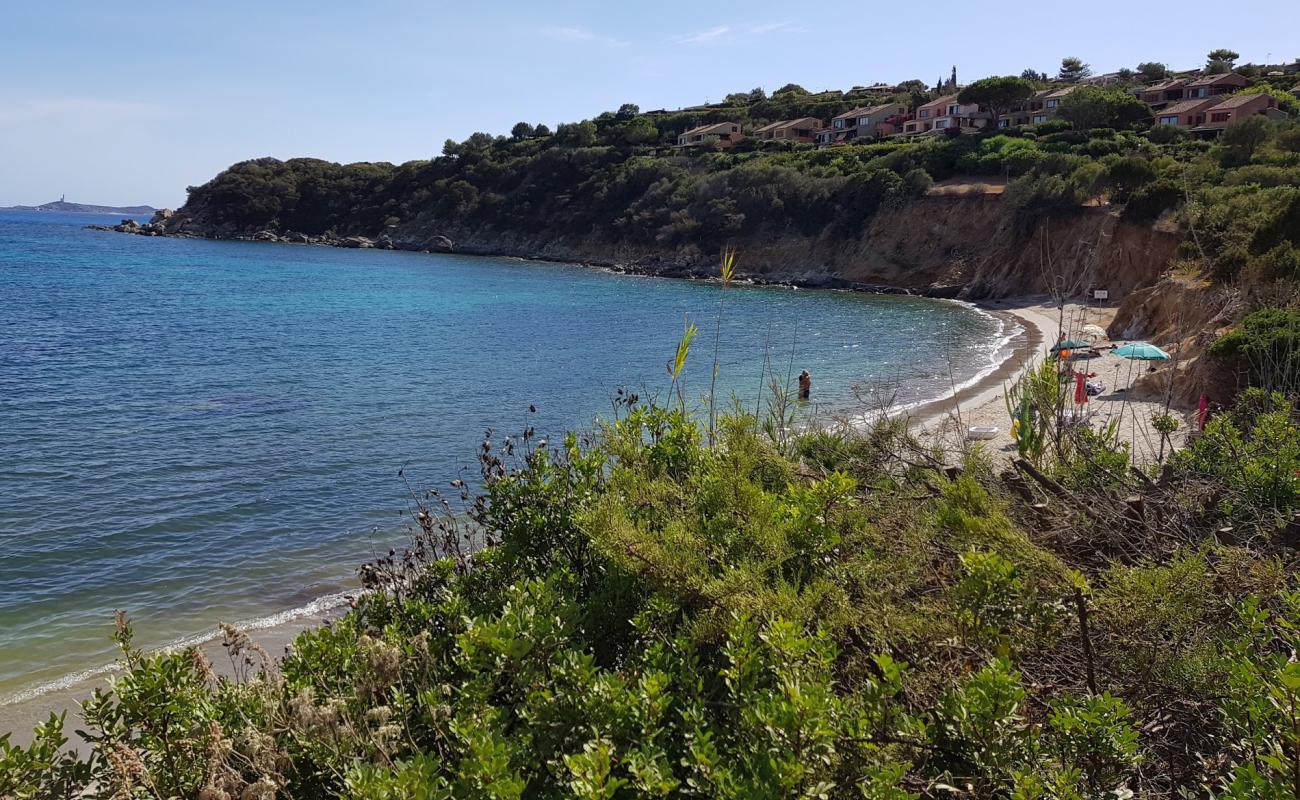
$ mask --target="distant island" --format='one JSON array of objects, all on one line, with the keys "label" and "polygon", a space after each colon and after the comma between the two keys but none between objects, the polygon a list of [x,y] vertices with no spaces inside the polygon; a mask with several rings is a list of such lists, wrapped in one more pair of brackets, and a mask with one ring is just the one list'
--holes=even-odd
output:
[{"label": "distant island", "polygon": [[58,201],[54,201],[35,206],[26,206],[22,205],[7,207],[0,207],[0,211],[25,211],[48,212],[81,213],[116,214],[132,216],[152,215],[158,210],[148,205],[128,206],[110,206],[67,202],[63,196]]}]

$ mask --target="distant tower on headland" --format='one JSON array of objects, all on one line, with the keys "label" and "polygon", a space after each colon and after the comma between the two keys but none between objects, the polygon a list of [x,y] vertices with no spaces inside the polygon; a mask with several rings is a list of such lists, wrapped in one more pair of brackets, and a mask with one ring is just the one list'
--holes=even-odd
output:
[{"label": "distant tower on headland", "polygon": [[58,202],[65,202],[65,198],[66,196],[65,194],[61,194],[60,201]]}]

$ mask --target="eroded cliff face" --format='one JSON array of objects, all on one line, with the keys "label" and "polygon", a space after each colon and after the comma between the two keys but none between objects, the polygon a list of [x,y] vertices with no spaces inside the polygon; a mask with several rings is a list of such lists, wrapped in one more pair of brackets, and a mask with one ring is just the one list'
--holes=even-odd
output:
[{"label": "eroded cliff face", "polygon": [[1155,284],[1178,248],[1178,235],[1124,222],[1107,207],[1082,209],[1078,214],[1044,222],[1027,231],[998,195],[970,196],[929,196],[902,209],[879,214],[840,268],[847,279],[886,282],[904,286],[961,286],[961,297],[983,299],[1050,293],[1079,298],[1090,288],[1108,289],[1113,300],[1121,299],[1137,289]]},{"label": "eroded cliff face", "polygon": [[[1053,292],[1076,297],[1089,288],[1108,288],[1114,301],[1156,283],[1179,244],[1177,234],[1125,222],[1107,207],[1087,208],[1028,230],[998,195],[973,195],[931,195],[908,203],[905,207],[879,211],[855,238],[824,234],[813,238],[792,233],[740,237],[734,241],[741,273],[756,280],[819,286],[856,286],[897,289],[973,299],[989,299]],[[718,254],[695,246],[635,246],[617,242],[601,231],[578,237],[447,225],[427,214],[391,227],[374,236],[346,234],[311,237],[285,230],[242,230],[206,223],[203,209],[186,208],[152,226],[160,233],[211,238],[261,239],[346,246],[457,252],[580,262],[644,273],[681,277],[716,276]]]}]

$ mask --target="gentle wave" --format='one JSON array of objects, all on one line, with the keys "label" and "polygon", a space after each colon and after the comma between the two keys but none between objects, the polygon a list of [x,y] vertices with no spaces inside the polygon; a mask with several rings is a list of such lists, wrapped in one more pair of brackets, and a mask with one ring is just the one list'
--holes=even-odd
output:
[{"label": "gentle wave", "polygon": [[[233,627],[244,632],[250,632],[269,629],[306,617],[323,614],[348,604],[358,592],[338,592],[319,597],[299,607],[233,623]],[[123,667],[119,661],[74,672],[64,676],[0,698],[0,706],[25,702],[49,694],[69,689],[98,677],[120,671]],[[180,638],[148,651],[154,653],[170,653],[202,645],[222,638],[223,634],[218,626],[198,634]]]},{"label": "gentle wave", "polygon": [[966,301],[950,300],[951,302],[966,306],[979,314],[997,322],[998,330],[992,341],[992,345],[988,350],[989,364],[965,380],[953,385],[936,396],[916,400],[905,403],[891,405],[879,412],[870,412],[853,418],[854,424],[863,427],[869,426],[882,417],[895,417],[917,408],[944,401],[979,383],[999,369],[1016,354],[1010,346],[1016,337],[1027,331],[1018,321],[1008,326],[1005,319]]}]

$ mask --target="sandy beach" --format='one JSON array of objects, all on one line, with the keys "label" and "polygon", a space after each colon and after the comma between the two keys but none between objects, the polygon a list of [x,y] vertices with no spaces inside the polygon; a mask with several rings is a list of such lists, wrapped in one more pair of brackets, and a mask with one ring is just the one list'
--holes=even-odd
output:
[{"label": "sandy beach", "polygon": [[[974,426],[998,428],[997,436],[981,443],[991,451],[1013,456],[1016,451],[1005,399],[1006,390],[1030,369],[1039,366],[1061,334],[1077,339],[1084,324],[1108,328],[1117,310],[1109,306],[1086,306],[1074,302],[1059,308],[1046,297],[1004,300],[979,307],[1018,325],[1022,331],[1011,341],[1011,355],[995,370],[975,384],[946,398],[911,409],[907,414],[914,427],[938,438],[947,449],[958,450],[968,441],[967,430]],[[1137,466],[1157,462],[1162,454],[1160,436],[1154,429],[1151,418],[1167,413],[1165,403],[1158,400],[1139,400],[1129,397],[1128,387],[1151,367],[1147,362],[1131,361],[1103,349],[1101,356],[1074,365],[1104,383],[1107,389],[1086,403],[1089,423],[1097,430],[1116,421],[1120,442],[1129,442],[1132,462]],[[1180,427],[1171,437],[1172,448],[1181,447],[1195,415],[1172,406],[1167,412],[1180,420]],[[1098,340],[1096,345],[1101,348],[1127,343],[1120,340]],[[1158,362],[1157,370],[1171,369],[1168,362]],[[1162,452],[1165,457],[1172,449],[1167,443]]]},{"label": "sandy beach", "polygon": [[[81,740],[74,731],[84,726],[79,703],[91,696],[96,689],[105,688],[119,671],[110,668],[80,679],[70,680],[56,688],[15,701],[0,705],[0,736],[10,733],[10,743],[25,746],[31,743],[34,727],[48,719],[51,713],[66,714],[64,733],[70,740],[68,748],[76,750]],[[262,629],[248,631],[249,639],[258,644],[274,657],[282,656],[299,633],[337,618],[347,611],[348,606],[341,605],[296,617]],[[235,675],[235,667],[223,646],[222,637],[214,635],[197,645],[212,665],[216,675],[229,677]]]}]

